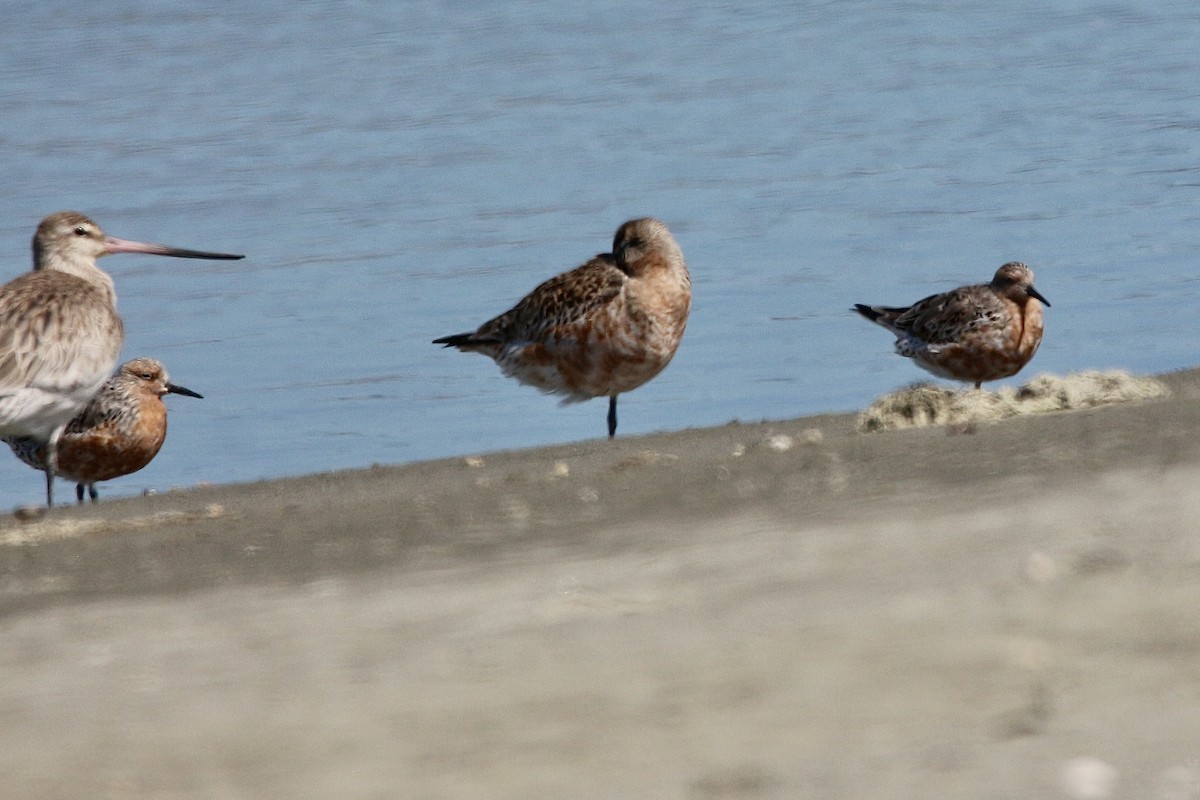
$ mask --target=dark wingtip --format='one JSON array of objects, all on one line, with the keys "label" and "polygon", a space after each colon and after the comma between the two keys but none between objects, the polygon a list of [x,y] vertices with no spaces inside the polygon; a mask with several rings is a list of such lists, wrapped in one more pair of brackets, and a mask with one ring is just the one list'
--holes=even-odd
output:
[{"label": "dark wingtip", "polygon": [[866,319],[873,321],[879,317],[879,313],[871,307],[864,304],[857,304],[857,302],[851,310],[855,311]]},{"label": "dark wingtip", "polygon": [[471,337],[474,335],[470,333],[462,333],[439,338],[432,341],[433,344],[439,344],[445,347],[456,347],[466,345],[471,343]]}]

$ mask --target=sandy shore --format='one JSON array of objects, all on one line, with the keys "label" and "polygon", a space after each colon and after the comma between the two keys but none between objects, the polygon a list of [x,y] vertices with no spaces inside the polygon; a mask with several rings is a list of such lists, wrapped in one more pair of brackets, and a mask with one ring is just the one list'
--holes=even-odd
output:
[{"label": "sandy shore", "polygon": [[977,426],[860,434],[847,414],[717,428],[199,490],[60,511],[42,520],[0,522],[0,782],[5,797],[174,798],[996,798],[1075,797],[1200,798],[1200,371],[1165,376],[1170,398]]}]

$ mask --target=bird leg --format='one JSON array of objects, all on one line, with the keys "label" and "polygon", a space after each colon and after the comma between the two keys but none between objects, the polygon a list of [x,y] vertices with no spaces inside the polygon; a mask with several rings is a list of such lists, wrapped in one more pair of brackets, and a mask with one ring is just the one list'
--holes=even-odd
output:
[{"label": "bird leg", "polygon": [[53,509],[53,484],[57,471],[57,446],[60,436],[65,428],[65,424],[53,431],[46,445],[46,452],[45,465],[47,509]]},{"label": "bird leg", "polygon": [[617,427],[617,414],[616,410],[617,404],[617,394],[612,394],[610,398],[609,408],[607,417],[608,433],[610,439],[614,437]]}]

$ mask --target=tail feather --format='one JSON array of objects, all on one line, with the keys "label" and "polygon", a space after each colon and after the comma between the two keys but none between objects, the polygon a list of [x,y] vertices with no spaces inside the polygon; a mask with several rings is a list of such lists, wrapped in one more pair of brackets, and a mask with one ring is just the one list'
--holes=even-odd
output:
[{"label": "tail feather", "polygon": [[876,322],[882,314],[875,308],[864,304],[855,303],[853,310],[854,310],[869,321]]},{"label": "tail feather", "polygon": [[909,311],[910,307],[869,306],[864,304],[855,304],[854,310],[866,319],[890,329],[896,318]]},{"label": "tail feather", "polygon": [[433,344],[440,344],[446,347],[458,347],[468,345],[472,343],[473,333],[461,333],[439,338],[432,341]]},{"label": "tail feather", "polygon": [[469,349],[479,349],[499,344],[500,340],[491,336],[482,336],[475,332],[470,332],[446,336],[433,340],[432,344],[440,344],[447,348],[454,347]]}]

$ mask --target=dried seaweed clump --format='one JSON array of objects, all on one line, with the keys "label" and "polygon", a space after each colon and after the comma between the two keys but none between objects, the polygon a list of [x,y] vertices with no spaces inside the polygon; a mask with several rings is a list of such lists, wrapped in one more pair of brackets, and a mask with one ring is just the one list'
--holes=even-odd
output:
[{"label": "dried seaweed clump", "polygon": [[947,388],[930,384],[917,384],[881,397],[858,416],[859,432],[869,432],[935,425],[951,425],[994,421],[1021,415],[1082,409],[1104,405],[1163,397],[1168,394],[1167,387],[1153,378],[1134,376],[1122,371],[1088,371],[1062,376],[1043,374],[1018,387],[1003,387],[996,391]]}]

